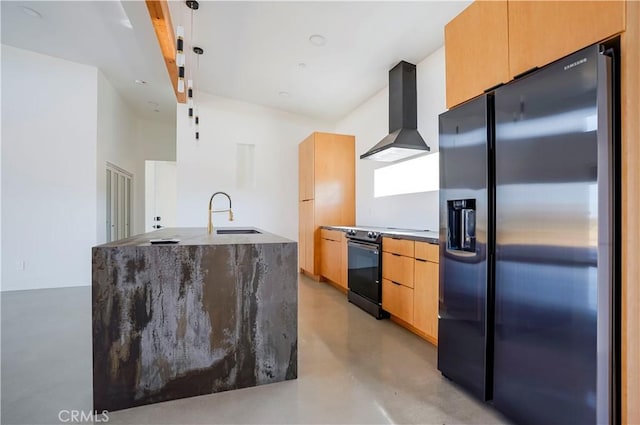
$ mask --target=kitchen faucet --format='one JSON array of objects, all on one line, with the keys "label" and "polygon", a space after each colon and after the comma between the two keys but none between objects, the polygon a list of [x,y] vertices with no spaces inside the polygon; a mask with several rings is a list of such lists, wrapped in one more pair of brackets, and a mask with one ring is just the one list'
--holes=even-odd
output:
[{"label": "kitchen faucet", "polygon": [[[227,193],[223,192],[215,192],[211,197],[209,202],[208,215],[208,232],[210,235],[213,231],[212,213],[220,212],[229,212],[229,221],[233,221],[233,216],[231,198]],[[226,196],[229,201],[229,208],[221,210],[212,210],[212,204],[214,197],[219,194]]]}]

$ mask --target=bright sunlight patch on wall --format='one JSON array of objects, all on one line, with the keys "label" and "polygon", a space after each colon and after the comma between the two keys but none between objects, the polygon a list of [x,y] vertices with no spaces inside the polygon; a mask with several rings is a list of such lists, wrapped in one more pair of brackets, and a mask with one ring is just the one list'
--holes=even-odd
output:
[{"label": "bright sunlight patch on wall", "polygon": [[434,153],[380,168],[374,170],[374,197],[380,197],[403,194],[434,191],[439,190],[439,152]]}]

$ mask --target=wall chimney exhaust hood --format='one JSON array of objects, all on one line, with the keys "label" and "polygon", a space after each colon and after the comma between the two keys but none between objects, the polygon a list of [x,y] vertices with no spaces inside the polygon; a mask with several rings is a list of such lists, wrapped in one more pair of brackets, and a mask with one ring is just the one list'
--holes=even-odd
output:
[{"label": "wall chimney exhaust hood", "polygon": [[417,105],[416,82],[416,66],[404,61],[402,61],[389,71],[389,134],[359,158],[364,159],[391,162],[430,152],[429,148],[417,130]]}]

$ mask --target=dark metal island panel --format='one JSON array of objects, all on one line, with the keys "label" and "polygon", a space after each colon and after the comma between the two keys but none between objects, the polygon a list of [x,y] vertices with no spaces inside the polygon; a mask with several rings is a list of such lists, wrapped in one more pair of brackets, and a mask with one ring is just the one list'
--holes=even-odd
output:
[{"label": "dark metal island panel", "polygon": [[[208,235],[206,229],[178,228],[161,230],[93,248],[92,280],[94,409],[112,411],[146,404],[288,380],[297,378],[297,243],[265,232],[254,235]],[[150,245],[149,239],[166,237],[179,238],[179,244]]]}]

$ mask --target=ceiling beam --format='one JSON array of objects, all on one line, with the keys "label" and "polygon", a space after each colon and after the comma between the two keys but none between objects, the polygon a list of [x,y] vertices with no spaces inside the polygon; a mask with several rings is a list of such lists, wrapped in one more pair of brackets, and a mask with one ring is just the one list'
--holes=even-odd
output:
[{"label": "ceiling beam", "polygon": [[178,103],[186,103],[186,94],[178,92],[177,82],[178,80],[178,71],[175,60],[176,56],[176,42],[173,25],[172,23],[167,0],[145,0],[146,5],[149,12],[152,23],[165,63],[176,97]]}]

